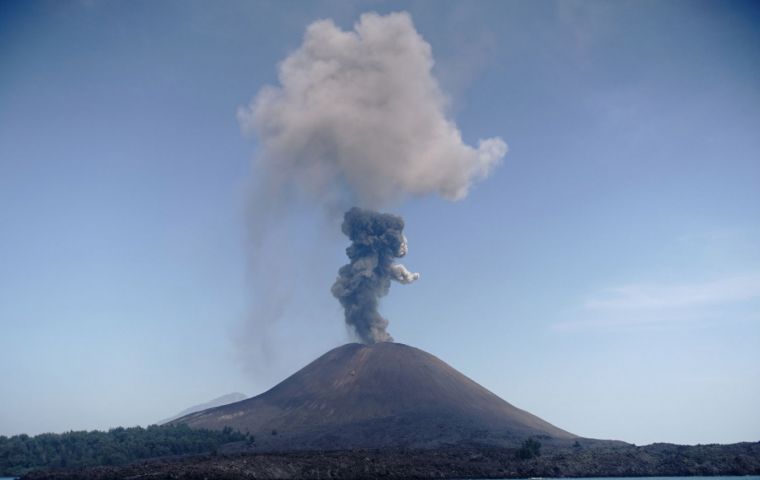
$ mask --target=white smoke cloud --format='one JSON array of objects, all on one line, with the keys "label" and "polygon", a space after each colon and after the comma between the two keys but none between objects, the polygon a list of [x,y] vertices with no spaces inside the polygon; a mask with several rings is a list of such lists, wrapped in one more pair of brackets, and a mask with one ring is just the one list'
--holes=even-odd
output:
[{"label": "white smoke cloud", "polygon": [[477,148],[465,144],[455,123],[445,115],[446,99],[431,71],[433,64],[431,46],[417,33],[409,15],[404,12],[384,15],[364,13],[351,31],[343,31],[330,20],[316,21],[307,28],[302,45],[282,62],[279,68],[279,85],[262,88],[249,106],[238,109],[238,119],[244,131],[256,134],[263,149],[258,160],[269,192],[304,191],[327,207],[341,208],[352,202],[374,208],[396,202],[406,196],[436,193],[450,200],[458,200],[466,196],[473,182],[487,176],[507,152],[507,146],[501,138],[480,139]]},{"label": "white smoke cloud", "polygon": [[405,266],[401,264],[395,263],[390,266],[391,273],[394,280],[400,283],[404,284],[408,284],[414,282],[420,278],[420,274],[409,271]]},{"label": "white smoke cloud", "polygon": [[[394,280],[402,284],[408,284],[420,279],[420,274],[415,272],[411,272],[402,264],[395,263],[390,266],[390,270],[393,280]],[[408,241],[405,235],[401,235],[402,240],[396,255],[398,257],[404,257],[408,252]]]},{"label": "white smoke cloud", "polygon": [[408,240],[405,235],[402,235],[402,240],[397,253],[396,256],[399,257],[404,257],[408,252]]}]

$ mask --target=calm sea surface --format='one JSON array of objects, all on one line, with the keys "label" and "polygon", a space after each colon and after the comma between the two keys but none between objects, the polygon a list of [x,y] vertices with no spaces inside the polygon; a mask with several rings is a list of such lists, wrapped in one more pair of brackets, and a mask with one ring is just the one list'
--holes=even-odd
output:
[{"label": "calm sea surface", "polygon": [[[694,480],[698,479],[717,480],[735,480],[739,479],[744,480],[760,480],[760,476],[692,476],[688,477],[589,477],[582,480],[640,480],[644,479],[651,480]],[[569,480],[581,480],[579,479],[566,479]],[[526,480],[533,480],[531,479],[523,479]]]}]

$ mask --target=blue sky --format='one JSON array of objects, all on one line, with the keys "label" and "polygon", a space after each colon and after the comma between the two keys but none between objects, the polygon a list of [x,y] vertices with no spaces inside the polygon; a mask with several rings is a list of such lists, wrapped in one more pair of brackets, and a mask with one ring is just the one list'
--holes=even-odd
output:
[{"label": "blue sky", "polygon": [[411,251],[403,263],[423,276],[415,285],[394,286],[381,306],[396,340],[430,351],[512,403],[578,435],[636,442],[710,443],[760,440],[760,221],[760,12],[753,2],[192,2],[4,2],[0,11],[0,225],[0,435],[152,423],[186,407],[232,391],[257,394],[328,349],[348,341],[339,307],[328,291],[344,259],[345,238],[326,227],[319,211],[303,205],[272,233],[272,243],[290,237],[289,250],[263,263],[280,278],[283,313],[264,328],[255,318],[268,317],[252,299],[262,275],[250,252],[251,164],[258,147],[256,139],[242,135],[235,115],[264,85],[277,83],[277,64],[300,45],[306,26],[325,17],[348,30],[364,11],[409,11],[418,31],[432,46],[437,78],[450,97],[450,112],[468,143],[500,135],[511,148],[500,167],[459,203],[433,197],[413,198],[391,209],[405,217]]}]

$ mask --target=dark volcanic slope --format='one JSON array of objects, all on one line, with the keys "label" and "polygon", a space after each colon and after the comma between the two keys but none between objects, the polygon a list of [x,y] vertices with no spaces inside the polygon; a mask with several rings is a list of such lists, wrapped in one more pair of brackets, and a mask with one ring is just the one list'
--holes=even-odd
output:
[{"label": "dark volcanic slope", "polygon": [[447,444],[482,443],[507,446],[514,445],[531,436],[541,436],[543,442],[565,443],[575,436],[511,405],[432,355],[418,349],[398,343],[379,343],[374,345],[348,344],[330,351],[265,393],[250,399],[188,415],[175,421],[199,428],[220,429],[227,426],[254,434],[258,448],[278,449],[341,448],[400,446],[415,447],[433,447]]}]

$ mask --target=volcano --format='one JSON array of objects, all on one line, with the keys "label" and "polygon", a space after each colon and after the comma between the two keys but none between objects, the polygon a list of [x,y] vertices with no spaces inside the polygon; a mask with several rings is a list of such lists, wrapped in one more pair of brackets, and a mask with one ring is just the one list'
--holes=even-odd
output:
[{"label": "volcano", "polygon": [[539,438],[545,444],[568,444],[578,437],[508,403],[434,356],[419,349],[399,343],[383,342],[370,345],[351,343],[331,350],[266,392],[253,398],[191,414],[173,421],[196,428],[219,429],[229,427],[254,435],[257,448],[284,450],[398,447],[431,448],[451,445],[478,444],[515,447],[528,438]]}]

